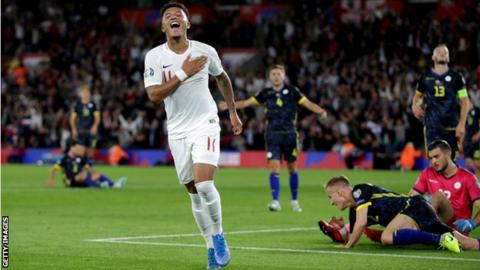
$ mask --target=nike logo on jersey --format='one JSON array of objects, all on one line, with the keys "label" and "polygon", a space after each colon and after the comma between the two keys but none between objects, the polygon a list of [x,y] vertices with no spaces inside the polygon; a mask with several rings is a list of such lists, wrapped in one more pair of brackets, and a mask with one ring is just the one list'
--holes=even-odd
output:
[{"label": "nike logo on jersey", "polygon": [[433,179],[429,179],[429,182],[436,183],[438,183],[438,181]]},{"label": "nike logo on jersey", "polygon": [[161,67],[166,68],[167,68],[173,65],[171,64],[169,65],[164,65]]}]

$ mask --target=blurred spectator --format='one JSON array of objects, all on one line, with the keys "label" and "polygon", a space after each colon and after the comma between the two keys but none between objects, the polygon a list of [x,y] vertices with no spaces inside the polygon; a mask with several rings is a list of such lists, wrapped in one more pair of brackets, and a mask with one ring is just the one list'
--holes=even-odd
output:
[{"label": "blurred spectator", "polygon": [[416,150],[412,142],[408,142],[401,153],[400,158],[400,168],[403,170],[408,171],[413,169],[415,165],[415,159],[421,156],[422,152],[418,150]]},{"label": "blurred spectator", "polygon": [[123,165],[128,164],[128,160],[129,156],[127,152],[118,144],[115,144],[110,147],[108,151],[109,153],[109,164],[112,165]]}]

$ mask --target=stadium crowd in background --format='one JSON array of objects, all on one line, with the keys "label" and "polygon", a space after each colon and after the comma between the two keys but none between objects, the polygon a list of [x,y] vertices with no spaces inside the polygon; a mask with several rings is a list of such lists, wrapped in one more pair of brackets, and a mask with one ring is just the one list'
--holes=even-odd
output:
[{"label": "stadium crowd in background", "polygon": [[[410,107],[418,76],[429,67],[433,48],[440,43],[446,43],[450,48],[451,65],[464,76],[473,106],[480,107],[480,61],[479,6],[472,1],[462,1],[463,9],[453,21],[450,16],[408,7],[402,12],[386,7],[356,22],[348,21],[335,1],[322,1],[316,3],[291,6],[253,25],[240,22],[236,9],[216,9],[205,27],[195,27],[189,37],[210,44],[220,52],[226,48],[255,48],[257,57],[236,69],[226,67],[239,100],[254,95],[267,85],[266,67],[279,62],[286,66],[289,83],[296,85],[312,101],[327,109],[329,117],[321,120],[306,110],[300,110],[298,121],[301,150],[338,151],[351,161],[368,151],[373,151],[375,168],[394,168],[405,145],[411,141],[418,148],[423,146],[423,125],[411,114]],[[143,87],[143,59],[148,49],[164,40],[162,33],[152,29],[153,25],[140,27],[127,20],[119,20],[117,4],[93,5],[70,1],[47,1],[49,5],[25,6],[14,1],[4,1],[2,5],[2,147],[64,147],[70,136],[69,115],[76,101],[76,87],[86,82],[91,85],[92,99],[101,111],[101,123],[98,132],[98,147],[105,148],[118,144],[125,148],[167,148],[164,107],[149,102]],[[220,113],[222,128],[222,149],[251,150],[264,150],[264,110],[257,108],[249,108],[240,114],[245,128],[243,136],[234,136],[230,133],[228,114]],[[44,55],[50,59],[31,68],[21,59],[27,54],[41,60]],[[130,9],[139,6],[129,1]],[[219,92],[214,92],[216,99],[221,96]]]}]

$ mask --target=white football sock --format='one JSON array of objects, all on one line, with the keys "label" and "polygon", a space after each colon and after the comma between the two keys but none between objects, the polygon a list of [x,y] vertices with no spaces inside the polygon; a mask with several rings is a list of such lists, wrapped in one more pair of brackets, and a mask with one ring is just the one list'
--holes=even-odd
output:
[{"label": "white football sock", "polygon": [[212,226],[212,222],[210,217],[207,212],[207,211],[202,202],[202,200],[199,194],[193,194],[189,193],[191,201],[192,212],[198,227],[201,233],[205,240],[207,248],[213,248],[212,234],[211,230]]},{"label": "white football sock", "polygon": [[203,201],[208,213],[211,218],[212,222],[212,234],[216,235],[222,232],[222,220],[221,205],[220,196],[214,184],[212,179],[207,181],[203,181],[195,184],[198,194],[202,197]]}]

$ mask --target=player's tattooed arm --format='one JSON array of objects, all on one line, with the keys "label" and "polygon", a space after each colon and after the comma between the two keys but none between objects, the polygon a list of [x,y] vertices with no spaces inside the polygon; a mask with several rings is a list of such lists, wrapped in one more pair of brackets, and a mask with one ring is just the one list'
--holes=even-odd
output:
[{"label": "player's tattooed arm", "polygon": [[233,89],[231,82],[226,72],[222,72],[220,75],[215,77],[218,86],[221,92],[224,97],[229,113],[230,119],[232,125],[233,133],[238,136],[242,131],[242,123],[237,114],[235,104]]},{"label": "player's tattooed arm", "polygon": [[224,97],[228,109],[230,113],[235,112],[236,110],[233,89],[231,82],[228,76],[224,71],[220,75],[215,77],[219,89]]}]

